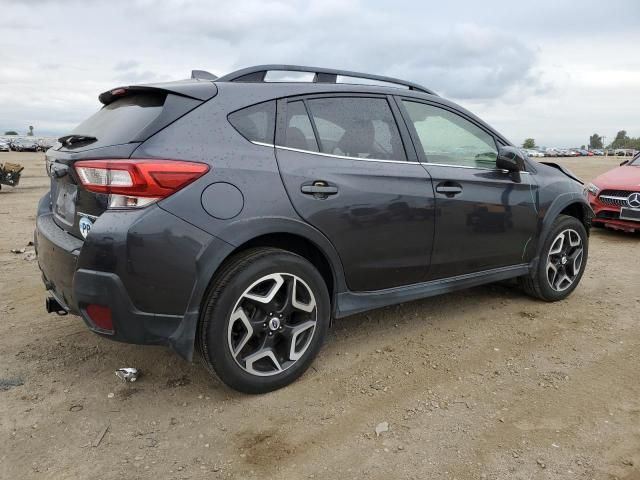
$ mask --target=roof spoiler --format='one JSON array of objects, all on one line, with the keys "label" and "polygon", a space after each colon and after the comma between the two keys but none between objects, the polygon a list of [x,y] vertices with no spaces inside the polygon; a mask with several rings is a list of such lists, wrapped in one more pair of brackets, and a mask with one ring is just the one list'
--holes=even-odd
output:
[{"label": "roof spoiler", "polygon": [[[135,92],[151,92],[171,94],[203,101],[209,100],[217,94],[217,86],[211,81],[205,81],[199,82],[192,79],[152,84],[134,85],[120,87],[101,93],[98,98],[102,104],[107,105],[118,99]],[[199,79],[205,80],[200,77]]]},{"label": "roof spoiler", "polygon": [[219,78],[215,75],[207,71],[203,70],[192,70],[191,75],[191,79],[206,80],[214,81],[218,79]]}]

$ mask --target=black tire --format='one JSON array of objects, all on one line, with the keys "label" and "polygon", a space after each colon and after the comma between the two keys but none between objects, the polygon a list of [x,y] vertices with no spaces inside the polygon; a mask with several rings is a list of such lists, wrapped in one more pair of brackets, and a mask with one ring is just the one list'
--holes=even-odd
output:
[{"label": "black tire", "polygon": [[[228,260],[215,275],[206,297],[201,315],[197,337],[199,350],[207,369],[218,376],[225,384],[241,392],[254,394],[270,392],[290,384],[306,371],[320,350],[326,336],[330,321],[330,300],[326,285],[321,275],[311,263],[299,255],[277,248],[254,248],[240,253]],[[255,297],[249,287],[269,276],[289,281],[295,279],[292,290],[303,288],[303,294],[308,293],[308,306],[315,303],[315,325],[311,332],[285,337],[284,335],[297,325],[293,319],[308,315],[305,321],[313,323],[313,313],[305,313],[290,307],[292,313],[285,316],[280,327],[272,331],[272,323],[264,312],[271,308],[246,299],[248,295]],[[266,373],[270,376],[260,376],[247,370],[258,371],[244,360],[252,355],[241,355],[244,349],[251,349],[254,342],[258,345],[264,341],[279,342],[273,346],[273,351],[289,351],[294,353],[296,340],[306,334],[304,350],[299,358],[292,361],[288,355],[279,358],[279,363],[267,356],[257,362],[269,363],[277,373]],[[242,329],[245,323],[231,318],[238,310],[247,311],[246,319],[251,322],[253,330],[245,334],[249,341],[239,341],[238,362],[234,356],[233,341],[237,322]],[[290,295],[289,284],[283,282],[284,296],[288,299]],[[257,349],[261,352],[269,349],[262,343]],[[282,295],[278,293],[272,302],[277,303]],[[299,302],[294,292],[295,302]],[[278,282],[274,280],[274,289]],[[249,301],[247,305],[239,303]],[[263,324],[261,318],[267,318]],[[273,291],[269,289],[267,296]]]},{"label": "black tire", "polygon": [[[579,283],[586,267],[588,255],[588,237],[587,232],[583,224],[577,218],[565,215],[559,215],[555,220],[544,242],[536,269],[529,275],[520,278],[520,283],[523,290],[530,296],[549,302],[553,302],[561,300],[565,298],[573,292]],[[550,284],[549,275],[553,276],[553,272],[548,273],[548,261],[552,244],[560,234],[570,230],[575,232],[579,235],[582,247],[582,258],[578,270],[569,286],[559,291]],[[563,264],[560,268],[569,268]],[[562,255],[566,258],[567,255]]]}]

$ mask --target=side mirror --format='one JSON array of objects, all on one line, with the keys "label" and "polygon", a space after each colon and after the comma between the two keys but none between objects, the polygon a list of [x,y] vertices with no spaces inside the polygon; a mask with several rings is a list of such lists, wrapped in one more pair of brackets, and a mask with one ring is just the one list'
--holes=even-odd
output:
[{"label": "side mirror", "polygon": [[506,170],[510,172],[517,172],[525,170],[525,160],[524,155],[519,148],[508,146],[504,146],[499,148],[496,164],[497,168],[502,170]]},{"label": "side mirror", "polygon": [[629,163],[629,160],[625,160],[619,164],[621,165],[619,166],[623,166]]}]

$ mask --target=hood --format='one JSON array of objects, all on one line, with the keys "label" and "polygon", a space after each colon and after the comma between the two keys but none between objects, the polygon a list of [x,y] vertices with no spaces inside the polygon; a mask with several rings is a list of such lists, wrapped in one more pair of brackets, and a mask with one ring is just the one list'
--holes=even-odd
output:
[{"label": "hood", "polygon": [[613,169],[599,176],[593,181],[601,190],[605,189],[626,190],[640,190],[640,166],[633,166],[625,165]]}]

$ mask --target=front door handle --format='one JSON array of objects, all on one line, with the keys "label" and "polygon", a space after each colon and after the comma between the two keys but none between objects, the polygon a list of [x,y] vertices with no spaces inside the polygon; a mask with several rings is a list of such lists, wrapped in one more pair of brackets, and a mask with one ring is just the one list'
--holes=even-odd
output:
[{"label": "front door handle", "polygon": [[456,195],[461,194],[463,190],[461,185],[455,182],[446,181],[441,183],[436,186],[436,192],[442,194],[446,195],[448,197],[452,197]]},{"label": "front door handle", "polygon": [[336,186],[328,185],[327,182],[321,181],[315,181],[311,184],[306,184],[301,186],[301,193],[305,194],[323,197],[330,195],[334,195],[338,193],[338,189]]}]

